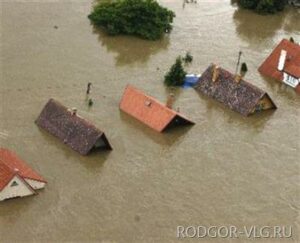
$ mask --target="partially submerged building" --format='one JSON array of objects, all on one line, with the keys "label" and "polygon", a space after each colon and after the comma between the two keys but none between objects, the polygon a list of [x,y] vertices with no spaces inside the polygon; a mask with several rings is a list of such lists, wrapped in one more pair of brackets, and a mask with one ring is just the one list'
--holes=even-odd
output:
[{"label": "partially submerged building", "polygon": [[36,172],[14,153],[8,149],[0,148],[0,201],[12,198],[18,197],[22,197],[31,195],[36,194],[36,190],[44,188],[47,182]]},{"label": "partially submerged building", "polygon": [[283,39],[272,52],[259,68],[259,72],[264,75],[275,79],[280,81],[300,91],[300,45],[285,39]]},{"label": "partially submerged building", "polygon": [[36,121],[37,125],[56,137],[73,149],[83,155],[86,155],[95,149],[102,149],[113,150],[109,142],[104,133],[92,124],[92,123],[77,115],[76,109],[69,109],[53,99],[50,99],[43,109]]},{"label": "partially submerged building", "polygon": [[235,75],[229,72],[222,68],[218,67],[212,63],[202,75],[194,87],[196,91],[220,102],[231,109],[245,116],[248,116],[257,112],[264,111],[262,110],[276,109],[276,106],[270,97],[266,92],[251,84],[242,79],[240,75]]},{"label": "partially submerged building", "polygon": [[122,98],[120,104],[120,109],[158,132],[162,132],[171,127],[181,125],[190,125],[195,123],[184,116],[178,112],[173,110],[170,106],[162,103],[152,97],[147,95],[130,85],[128,85],[125,90]]}]

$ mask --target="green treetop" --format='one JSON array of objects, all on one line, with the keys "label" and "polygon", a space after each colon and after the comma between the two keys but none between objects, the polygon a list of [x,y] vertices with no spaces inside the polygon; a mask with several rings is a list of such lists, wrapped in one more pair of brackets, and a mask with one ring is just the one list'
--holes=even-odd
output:
[{"label": "green treetop", "polygon": [[171,31],[173,19],[176,15],[172,11],[159,5],[157,1],[153,0],[114,0],[110,1],[102,1],[96,4],[92,12],[88,17],[97,26],[102,27],[111,35],[117,35],[121,34],[134,35],[145,39],[156,40],[162,37],[163,34]]},{"label": "green treetop", "polygon": [[186,74],[186,73],[183,67],[181,55],[178,57],[177,58],[175,64],[172,65],[169,71],[165,76],[165,78],[164,83],[168,86],[179,86],[183,85]]},{"label": "green treetop", "polygon": [[263,14],[272,14],[278,11],[282,11],[287,3],[287,0],[238,0],[238,4],[242,7],[247,9],[251,9]]}]

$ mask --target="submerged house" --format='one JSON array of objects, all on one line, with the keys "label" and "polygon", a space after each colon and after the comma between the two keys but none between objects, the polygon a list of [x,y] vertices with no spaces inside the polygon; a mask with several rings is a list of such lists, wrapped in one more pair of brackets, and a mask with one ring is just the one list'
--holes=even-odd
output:
[{"label": "submerged house", "polygon": [[0,148],[0,201],[12,198],[28,196],[31,195],[36,194],[36,190],[44,188],[47,182],[36,172],[32,169],[21,159],[18,156],[8,149]]},{"label": "submerged house", "polygon": [[279,44],[262,64],[258,69],[260,73],[266,76],[271,77],[284,83],[300,91],[300,45],[297,44],[285,39],[283,39]]},{"label": "submerged house", "polygon": [[145,94],[132,86],[128,85],[125,90],[122,98],[120,104],[120,109],[124,112],[132,116],[141,122],[145,124],[151,128],[159,132],[163,132],[168,128],[179,125],[190,125],[195,124],[187,118],[181,114],[173,110],[170,105],[166,105],[158,101],[154,98]]},{"label": "submerged house", "polygon": [[36,123],[39,127],[44,129],[59,139],[73,149],[83,155],[86,155],[95,149],[103,149],[112,150],[112,148],[105,135],[105,134],[91,123],[83,118],[77,115],[76,109],[69,109],[53,99],[50,99],[43,109],[36,121]]},{"label": "submerged house", "polygon": [[240,75],[235,75],[229,72],[222,68],[218,67],[212,63],[202,75],[194,87],[196,91],[207,96],[216,100],[222,103],[226,106],[235,111],[240,113],[245,116],[248,116],[257,112],[270,109],[276,109],[276,106],[270,97],[266,92],[251,84],[242,79]]}]

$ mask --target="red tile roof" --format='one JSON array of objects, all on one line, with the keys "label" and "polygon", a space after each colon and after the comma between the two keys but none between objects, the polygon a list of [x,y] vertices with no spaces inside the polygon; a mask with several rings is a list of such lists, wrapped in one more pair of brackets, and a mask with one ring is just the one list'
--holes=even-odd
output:
[{"label": "red tile roof", "polygon": [[0,190],[2,190],[13,177],[16,173],[17,174],[24,179],[30,179],[39,181],[43,182],[47,182],[36,172],[32,169],[22,160],[15,154],[11,151],[7,149],[1,148],[0,149]]},{"label": "red tile roof", "polygon": [[0,160],[0,191],[11,181],[15,174],[12,170],[3,163]]},{"label": "red tile roof", "polygon": [[283,50],[287,51],[287,55],[286,62],[284,68],[284,72],[285,72],[297,78],[300,78],[300,45],[290,42],[289,40],[283,39],[270,55],[263,63],[259,68],[259,72],[265,75],[281,81],[283,80],[283,72],[279,71],[278,72],[277,66],[278,68],[278,63],[281,52],[281,50]]},{"label": "red tile roof", "polygon": [[125,90],[122,99],[120,103],[120,109],[125,112],[157,131],[161,132],[167,128],[172,122],[177,119],[181,121],[180,123],[185,124],[195,124],[189,120],[185,117],[177,112],[167,107],[162,103],[158,101],[154,98],[147,95],[130,85],[128,85]]}]

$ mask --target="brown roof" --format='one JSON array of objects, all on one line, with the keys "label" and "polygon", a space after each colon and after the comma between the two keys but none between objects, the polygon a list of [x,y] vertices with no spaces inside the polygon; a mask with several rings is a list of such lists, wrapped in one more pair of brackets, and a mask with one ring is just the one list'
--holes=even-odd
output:
[{"label": "brown roof", "polygon": [[272,52],[269,56],[262,64],[259,68],[259,72],[265,75],[281,81],[283,80],[283,72],[282,72],[277,69],[279,60],[281,54],[281,50],[283,50],[287,51],[287,56],[285,65],[283,71],[297,78],[300,78],[300,45],[290,42],[289,40],[283,39]]},{"label": "brown roof", "polygon": [[21,178],[26,179],[36,180],[47,183],[46,182],[39,174],[32,169],[21,159],[14,153],[8,149],[0,148],[0,192],[16,174],[20,176]]},{"label": "brown roof", "polygon": [[99,141],[102,142],[101,148],[103,148],[111,150],[112,148],[107,139],[104,133],[88,121],[81,117],[77,115],[73,115],[71,111],[61,104],[53,99],[50,99],[43,109],[40,115],[36,120],[36,124],[58,138],[73,149],[83,155],[87,155],[95,146]]},{"label": "brown roof", "polygon": [[271,99],[266,92],[251,84],[242,79],[239,83],[235,81],[235,75],[219,67],[219,76],[215,82],[212,81],[214,66],[212,63],[202,75],[194,87],[197,92],[204,94],[222,103],[231,109],[242,114],[242,115],[246,116],[250,115],[255,108],[259,101],[266,95],[270,99],[276,109],[275,103]]},{"label": "brown roof", "polygon": [[173,110],[167,107],[163,104],[152,97],[147,95],[130,85],[128,85],[125,90],[122,99],[120,103],[120,109],[125,112],[142,122],[148,126],[159,132],[163,131],[168,127],[172,125],[191,124],[195,124],[184,116]]}]

